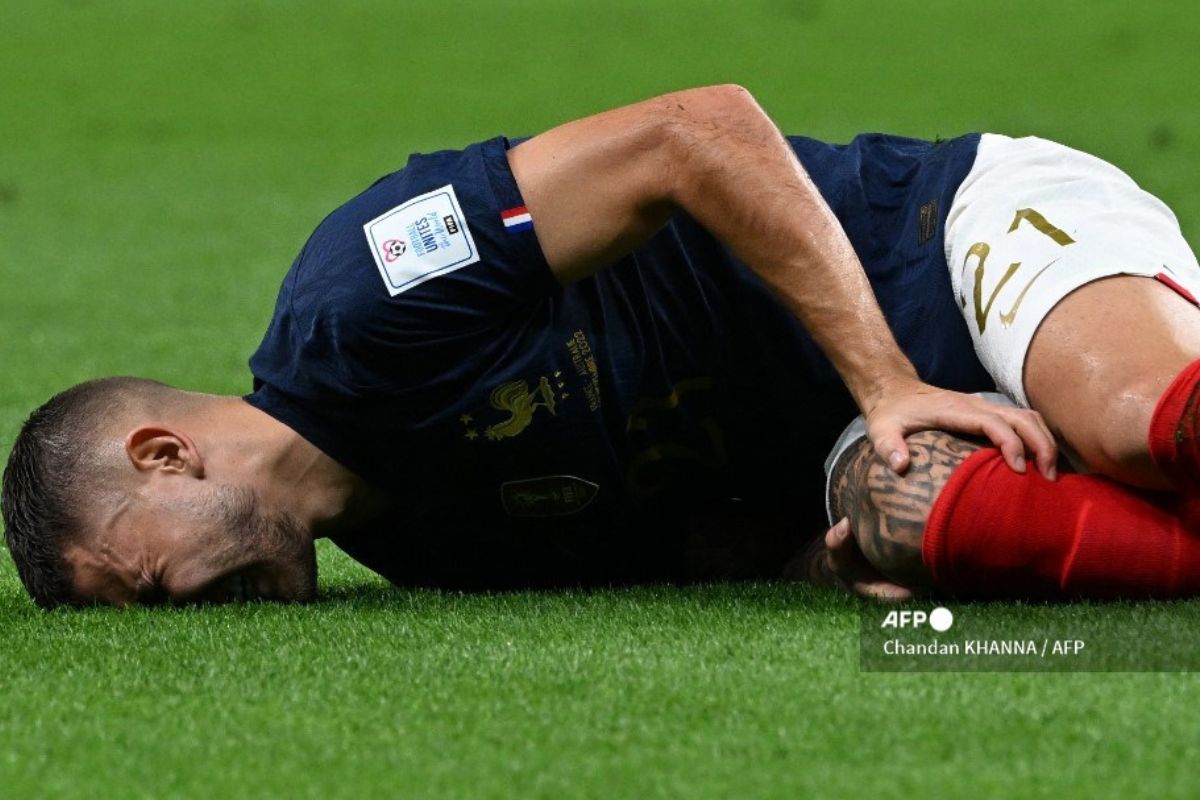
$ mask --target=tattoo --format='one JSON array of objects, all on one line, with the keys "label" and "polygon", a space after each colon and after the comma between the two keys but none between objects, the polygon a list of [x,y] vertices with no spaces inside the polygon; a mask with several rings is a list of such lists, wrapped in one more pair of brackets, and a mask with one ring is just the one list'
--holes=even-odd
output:
[{"label": "tattoo", "polygon": [[954,469],[982,446],[943,432],[927,431],[907,437],[911,465],[902,477],[876,456],[868,439],[858,443],[839,460],[833,482],[832,503],[835,520],[848,517],[860,548],[869,562],[889,579],[913,589],[926,587],[929,578],[920,555],[924,528],[934,501]]}]

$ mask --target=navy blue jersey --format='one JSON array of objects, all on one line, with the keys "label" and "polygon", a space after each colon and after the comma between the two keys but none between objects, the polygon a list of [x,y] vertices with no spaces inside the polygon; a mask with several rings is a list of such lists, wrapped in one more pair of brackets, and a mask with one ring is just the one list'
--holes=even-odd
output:
[{"label": "navy blue jersey", "polygon": [[[398,583],[424,573],[455,572],[438,558],[499,543],[496,550],[594,552],[621,540],[666,541],[679,536],[677,510],[732,497],[755,502],[821,507],[821,460],[841,426],[856,412],[831,365],[802,327],[751,272],[693,220],[681,215],[633,253],[588,279],[562,288],[550,273],[507,161],[508,139],[498,138],[460,150],[412,156],[404,169],[384,177],[320,222],[283,281],[273,319],[250,365],[256,382],[248,402],[282,421],[331,456],[396,499],[395,520],[337,541],[353,555]],[[976,154],[977,135],[937,143],[867,134],[842,147],[793,136],[791,145],[846,230],[899,344],[928,382],[964,391],[991,388],[951,292],[941,236],[945,215]]]}]

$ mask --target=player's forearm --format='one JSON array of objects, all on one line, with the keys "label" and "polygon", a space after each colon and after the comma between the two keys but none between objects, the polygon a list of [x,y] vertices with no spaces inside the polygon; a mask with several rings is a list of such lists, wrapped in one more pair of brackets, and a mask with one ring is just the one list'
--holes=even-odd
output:
[{"label": "player's forearm", "polygon": [[523,143],[509,152],[509,161],[535,223],[543,253],[555,274],[565,283],[582,278],[624,256],[662,227],[674,212],[683,211],[697,219],[765,280],[806,326],[835,365],[861,407],[869,411],[872,399],[890,382],[915,379],[915,372],[893,339],[856,256],[839,223],[776,128],[747,92],[736,86],[717,86],[678,92],[568,123]]},{"label": "player's forearm", "polygon": [[915,370],[895,343],[854,250],[836,218],[773,123],[744,90],[722,86],[722,91],[683,98],[669,137],[675,155],[670,183],[673,203],[703,224],[764,280],[804,324],[834,364],[861,408],[867,406],[889,381],[915,379]]}]

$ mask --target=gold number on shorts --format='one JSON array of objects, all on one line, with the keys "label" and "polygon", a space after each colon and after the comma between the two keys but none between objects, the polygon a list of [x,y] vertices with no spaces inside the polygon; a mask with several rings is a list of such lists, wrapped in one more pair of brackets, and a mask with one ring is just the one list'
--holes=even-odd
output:
[{"label": "gold number on shorts", "polygon": [[[969,249],[963,265],[964,273],[972,256],[978,259],[974,274],[975,282],[973,294],[975,315],[980,335],[985,331],[988,317],[998,294],[1021,266],[1021,261],[1010,264],[984,304],[982,284],[991,247],[987,242],[977,242]],[[1044,215],[1034,209],[1026,208],[1017,211],[1007,233],[1015,232],[1023,221],[1061,246],[1065,247],[1076,242],[1071,236],[1048,221]],[[1035,281],[1051,266],[1059,260],[1055,259],[1040,269],[1022,289],[1008,312],[998,312],[1002,327],[1010,327],[1026,294]],[[966,301],[965,294],[960,294],[960,303],[965,309]]]},{"label": "gold number on shorts", "polygon": [[982,284],[985,271],[987,258],[990,252],[990,245],[981,241],[973,245],[968,252],[967,261],[974,255],[979,258],[975,271],[974,302],[976,320],[981,335],[986,327],[987,317],[998,294],[1019,268],[1020,262],[1013,263],[1009,266],[989,297],[986,306],[982,303]]},{"label": "gold number on shorts", "polygon": [[1064,231],[1053,225],[1040,213],[1033,209],[1018,209],[1007,233],[1015,232],[1022,221],[1028,221],[1031,226],[1054,241],[1061,246],[1071,245],[1076,241]]}]

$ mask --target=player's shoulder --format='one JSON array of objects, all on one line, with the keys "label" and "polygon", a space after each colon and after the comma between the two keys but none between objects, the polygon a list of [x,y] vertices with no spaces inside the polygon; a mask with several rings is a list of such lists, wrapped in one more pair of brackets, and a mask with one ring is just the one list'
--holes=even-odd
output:
[{"label": "player's shoulder", "polygon": [[497,137],[463,147],[410,155],[404,168],[387,174],[330,212],[308,239],[284,283],[288,312],[304,330],[335,326],[351,340],[365,337],[392,342],[428,340],[493,323],[497,316],[550,291],[554,282],[529,224],[522,224],[511,212],[524,206],[506,158],[513,141]]},{"label": "player's shoulder", "polygon": [[[410,155],[404,167],[381,176],[367,187],[334,209],[318,224],[300,256],[304,264],[343,265],[372,255],[367,246],[373,229],[400,216],[416,221],[422,212],[448,204],[461,206],[462,197],[488,191],[486,162],[498,150],[502,156],[506,148],[500,138],[469,145],[461,149],[447,149]],[[387,244],[382,255],[397,260],[402,254],[399,240],[388,243],[386,239],[378,243],[381,247]]]},{"label": "player's shoulder", "polygon": [[345,311],[361,313],[373,307],[369,301],[396,297],[434,274],[477,260],[480,254],[464,217],[463,206],[490,194],[487,163],[505,152],[504,139],[492,139],[463,147],[411,154],[403,168],[384,175],[338,206],[320,221],[302,248],[289,275],[294,302],[324,311],[339,303],[346,306]]}]

